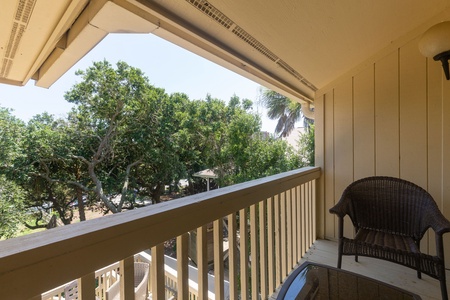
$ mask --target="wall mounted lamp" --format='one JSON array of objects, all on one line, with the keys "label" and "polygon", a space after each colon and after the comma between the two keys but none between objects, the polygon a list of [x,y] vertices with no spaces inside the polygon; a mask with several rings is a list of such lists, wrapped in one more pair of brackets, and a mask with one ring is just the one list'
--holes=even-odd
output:
[{"label": "wall mounted lamp", "polygon": [[450,21],[446,21],[435,25],[428,29],[423,35],[419,42],[419,49],[422,54],[427,57],[432,57],[436,61],[441,61],[444,72],[447,80],[450,79],[449,63],[450,55]]}]

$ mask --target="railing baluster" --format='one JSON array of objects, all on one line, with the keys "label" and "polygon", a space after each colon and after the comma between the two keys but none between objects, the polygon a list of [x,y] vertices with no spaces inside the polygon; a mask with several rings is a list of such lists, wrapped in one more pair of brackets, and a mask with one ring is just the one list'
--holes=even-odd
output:
[{"label": "railing baluster", "polygon": [[247,209],[245,208],[239,211],[240,235],[239,243],[240,245],[240,265],[241,295],[241,300],[248,300],[249,291],[249,287],[248,282],[249,278],[248,273],[248,266],[249,260],[248,256],[249,252],[248,245],[248,240],[247,217]]},{"label": "railing baluster", "polygon": [[199,299],[204,300],[208,300],[208,262],[207,239],[207,226],[205,225],[197,228],[197,255],[198,277],[198,293]]},{"label": "railing baluster", "polygon": [[315,188],[315,180],[314,180],[309,183],[311,187],[310,190],[310,201],[312,205],[311,212],[312,210],[312,219],[311,223],[312,229],[312,235],[311,233],[312,239],[310,245],[315,242],[316,238],[317,230],[317,222],[316,207]]},{"label": "railing baluster", "polygon": [[120,291],[121,299],[125,299],[126,300],[130,299],[134,299],[134,258],[135,257],[131,256],[120,261],[120,270],[121,274],[120,285]]},{"label": "railing baluster", "polygon": [[177,243],[176,241],[177,251],[177,297],[180,299],[188,299],[189,295],[189,284],[188,255],[188,232],[177,237]]},{"label": "railing baluster", "polygon": [[291,199],[291,206],[292,226],[291,224],[292,230],[292,266],[294,267],[297,263],[299,260],[297,256],[297,242],[298,238],[297,225],[298,220],[297,213],[297,203],[296,198],[295,189],[290,189]]},{"label": "railing baluster", "polygon": [[165,284],[164,263],[164,244],[162,243],[151,248],[152,261],[151,266],[151,277],[152,295],[152,299],[164,299],[165,291],[165,287],[164,282]]},{"label": "railing baluster", "polygon": [[78,279],[78,295],[79,299],[86,300],[95,300],[95,272],[92,272]]},{"label": "railing baluster", "polygon": [[284,192],[280,194],[280,215],[281,237],[281,280],[282,280],[286,277],[288,273],[287,268],[287,255],[286,257],[287,249],[287,243],[286,222],[286,196]]},{"label": "railing baluster", "polygon": [[275,257],[276,277],[276,281],[275,286],[277,286],[282,283],[283,278],[281,274],[282,266],[281,268],[282,263],[281,256],[281,223],[280,210],[281,212],[280,205],[280,196],[275,194],[274,199],[274,206],[275,224],[274,222],[275,228]]},{"label": "railing baluster", "polygon": [[106,273],[105,274],[104,276],[100,276],[98,277],[99,283],[101,286],[99,294],[100,299],[105,299],[105,294],[107,287],[107,279],[108,281],[111,279],[109,279],[111,275],[111,271],[110,271]]},{"label": "railing baluster", "polygon": [[287,246],[286,253],[287,257],[287,261],[286,262],[287,266],[286,275],[289,273],[292,268],[293,264],[292,249],[292,207],[291,194],[290,190],[285,191],[286,211],[286,226]]},{"label": "railing baluster", "polygon": [[267,201],[267,242],[267,246],[268,268],[267,266],[268,272],[268,288],[269,294],[273,293],[276,287],[275,282],[275,253],[274,220],[275,215],[274,208],[274,198],[270,197]]},{"label": "railing baluster", "polygon": [[215,289],[214,294],[215,292],[215,299],[220,300],[224,299],[224,273],[223,250],[223,219],[221,218],[214,221],[213,227],[214,239],[214,263]]},{"label": "railing baluster", "polygon": [[306,229],[307,237],[307,243],[306,247],[309,247],[311,244],[312,237],[311,236],[311,229],[312,229],[311,225],[312,217],[311,205],[310,198],[311,200],[310,193],[310,186],[309,184],[305,184],[306,191],[305,200],[305,201],[307,208],[306,207],[307,213],[307,220],[306,218],[307,226],[307,231]]},{"label": "railing baluster", "polygon": [[257,214],[256,212],[257,208],[257,204],[250,206],[250,233],[251,255],[251,291],[252,299],[258,299],[259,291],[259,267],[258,263],[259,253],[258,232],[257,225]]},{"label": "railing baluster", "polygon": [[238,267],[237,244],[237,239],[236,235],[237,229],[236,217],[236,213],[231,213],[233,214],[228,215],[228,229],[229,251],[229,282],[230,286],[229,288],[230,296],[230,300],[238,300],[238,292],[237,288],[238,284]]},{"label": "railing baluster", "polygon": [[303,183],[301,186],[301,207],[302,213],[301,211],[302,229],[302,234],[303,232],[302,241],[302,255],[306,254],[305,253],[306,245],[306,239],[307,233],[306,235],[307,230],[306,215],[307,211],[306,213],[305,199],[306,201],[305,192],[305,187]]},{"label": "railing baluster", "polygon": [[295,187],[296,200],[297,204],[297,214],[296,212],[297,218],[297,230],[298,234],[297,241],[297,252],[298,262],[302,257],[303,256],[302,249],[302,237],[303,233],[302,228],[301,204],[301,197],[300,186],[296,186],[298,187]]},{"label": "railing baluster", "polygon": [[266,224],[267,200],[264,200],[259,203],[259,239],[260,243],[259,245],[260,253],[259,257],[260,265],[260,289],[261,299],[267,299],[268,295],[267,279],[268,271],[267,247],[266,228],[267,230]]}]

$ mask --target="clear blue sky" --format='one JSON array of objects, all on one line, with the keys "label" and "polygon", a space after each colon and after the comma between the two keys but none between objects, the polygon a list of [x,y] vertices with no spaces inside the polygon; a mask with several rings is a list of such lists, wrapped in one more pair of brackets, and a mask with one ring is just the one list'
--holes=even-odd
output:
[{"label": "clear blue sky", "polygon": [[164,88],[167,93],[182,92],[187,94],[190,99],[204,99],[208,93],[213,97],[227,101],[235,94],[241,98],[247,98],[253,101],[255,111],[259,112],[263,121],[263,130],[273,133],[276,122],[268,119],[263,111],[263,108],[257,106],[258,97],[260,92],[260,85],[237,74],[151,34],[110,34],[90,52],[48,89],[34,86],[34,81],[30,80],[26,86],[22,87],[11,86],[0,84],[0,106],[14,109],[13,114],[26,122],[33,116],[45,111],[58,117],[64,117],[72,106],[63,99],[64,92],[69,90],[80,78],[74,74],[77,69],[85,69],[93,64],[92,62],[105,59],[114,65],[117,61],[122,60],[134,67],[140,68],[149,79],[150,83],[157,87]]}]

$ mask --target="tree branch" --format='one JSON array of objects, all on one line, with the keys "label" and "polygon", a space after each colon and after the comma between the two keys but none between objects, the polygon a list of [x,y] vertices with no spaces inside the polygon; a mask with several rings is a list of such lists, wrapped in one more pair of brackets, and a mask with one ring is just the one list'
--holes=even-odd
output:
[{"label": "tree branch", "polygon": [[121,208],[126,199],[126,194],[128,190],[129,180],[129,175],[132,168],[142,162],[139,160],[132,163],[127,166],[126,171],[124,183],[122,188],[121,199],[119,205]]}]

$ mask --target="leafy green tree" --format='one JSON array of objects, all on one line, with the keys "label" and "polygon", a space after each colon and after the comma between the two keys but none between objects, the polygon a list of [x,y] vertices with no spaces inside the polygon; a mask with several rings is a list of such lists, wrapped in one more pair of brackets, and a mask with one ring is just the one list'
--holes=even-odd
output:
[{"label": "leafy green tree", "polygon": [[17,230],[24,221],[26,216],[25,197],[25,192],[11,179],[17,176],[15,172],[16,166],[16,160],[22,157],[23,153],[22,151],[23,143],[22,137],[25,131],[25,125],[23,122],[12,115],[11,110],[0,107],[0,238],[9,238],[15,236]]},{"label": "leafy green tree", "polygon": [[68,117],[79,135],[90,145],[91,153],[73,154],[72,158],[77,159],[85,165],[92,184],[92,188],[79,182],[78,187],[87,192],[93,190],[95,194],[104,204],[108,210],[114,213],[120,212],[125,204],[133,207],[136,194],[151,195],[153,200],[157,203],[166,183],[177,177],[180,169],[171,141],[175,129],[173,117],[175,109],[164,90],[152,87],[140,69],[131,67],[123,62],[118,62],[115,70],[107,61],[97,62],[85,71],[77,71],[83,80],[65,94],[65,99],[76,105]]},{"label": "leafy green tree", "polygon": [[196,178],[191,177],[194,173],[207,167],[206,161],[208,160],[210,147],[206,142],[209,133],[204,132],[208,129],[204,125],[208,123],[201,112],[201,107],[204,105],[202,101],[190,101],[187,95],[176,93],[170,96],[173,100],[175,97],[180,104],[174,116],[178,125],[178,129],[172,136],[180,162],[184,171],[180,173],[180,178],[175,180],[174,185],[182,178],[187,178],[189,182],[189,193],[195,193]]},{"label": "leafy green tree", "polygon": [[8,170],[12,170],[14,166],[14,161],[18,158],[23,155],[22,151],[23,143],[22,137],[23,137],[25,129],[25,123],[20,120],[12,115],[11,110],[6,108],[0,107],[0,168],[4,173]]},{"label": "leafy green tree", "polygon": [[225,152],[227,141],[227,126],[232,115],[225,102],[207,95],[206,100],[198,100],[186,101],[183,108],[179,111],[177,119],[179,123],[179,129],[176,134],[176,140],[179,146],[179,154],[180,160],[185,167],[185,172],[189,181],[189,193],[196,193],[201,180],[192,176],[196,172],[200,171],[207,168],[215,168],[222,179],[224,173],[229,169],[229,155]]},{"label": "leafy green tree", "polygon": [[[226,150],[231,161],[231,165],[234,171],[228,173],[235,174],[246,174],[248,171],[248,164],[253,156],[252,149],[255,145],[255,141],[259,139],[258,133],[260,132],[261,122],[258,116],[248,113],[242,109],[235,112],[232,119],[229,122],[227,130],[227,137],[228,141]],[[241,175],[245,178],[247,176]],[[238,180],[240,183],[242,180]]]},{"label": "leafy green tree", "polygon": [[13,182],[7,179],[4,175],[0,175],[0,238],[9,238],[13,237],[17,234],[19,227],[25,222],[26,216],[26,211],[24,202],[25,194],[23,190],[17,185]]},{"label": "leafy green tree", "polygon": [[285,141],[265,137],[261,135],[261,121],[259,116],[252,112],[252,102],[247,99],[241,99],[234,95],[227,104],[223,101],[209,96],[203,101],[193,101],[192,103],[197,110],[195,113],[190,113],[195,130],[189,130],[196,142],[191,145],[193,149],[197,149],[197,153],[202,153],[196,157],[202,157],[196,162],[201,162],[194,171],[199,171],[206,168],[214,169],[219,176],[217,180],[221,186],[229,185],[266,176],[293,169],[299,166],[300,162],[298,155],[295,155],[293,148],[288,146]]},{"label": "leafy green tree", "polygon": [[30,228],[46,228],[50,219],[49,215],[52,211],[57,213],[63,224],[70,224],[74,217],[72,204],[74,200],[74,190],[70,185],[71,171],[69,167],[70,163],[68,156],[70,145],[70,141],[67,134],[68,133],[67,124],[63,119],[56,119],[51,115],[44,113],[43,114],[34,116],[28,123],[26,133],[23,138],[24,142],[24,155],[23,159],[17,161],[19,166],[16,170],[24,175],[24,180],[20,181],[21,187],[27,191],[27,205],[35,208],[36,214],[36,218],[34,224],[26,224]]},{"label": "leafy green tree", "polygon": [[315,164],[315,125],[310,125],[312,126],[308,127],[304,133],[300,135],[299,142],[298,140],[299,155],[301,162],[302,166],[314,166]]},{"label": "leafy green tree", "polygon": [[[147,116],[156,121],[151,126],[145,127],[141,125],[133,132],[139,132],[139,136],[147,136],[141,142],[136,144],[136,151],[135,155],[141,159],[141,163],[136,167],[134,175],[140,192],[142,196],[150,196],[154,203],[159,203],[161,197],[165,190],[165,186],[179,181],[180,177],[185,177],[185,168],[180,159],[180,152],[179,141],[176,135],[180,128],[177,118],[181,109],[186,103],[186,98],[177,94],[170,96],[162,92],[164,90],[157,90],[160,92],[156,96],[148,99],[150,106],[147,112]],[[131,143],[130,139],[125,145]],[[132,139],[137,142],[137,137]],[[151,120],[146,123],[150,124]]]},{"label": "leafy green tree", "polygon": [[280,139],[276,139],[272,137],[264,137],[260,135],[254,135],[241,155],[246,158],[238,161],[240,162],[239,169],[240,171],[230,175],[228,181],[231,183],[236,183],[243,182],[276,174],[298,168],[302,165],[299,157],[292,146],[288,145],[286,141]]},{"label": "leafy green tree", "polygon": [[288,145],[286,141],[265,136],[261,134],[261,121],[258,115],[252,112],[252,102],[246,99],[239,101],[230,102],[229,106],[233,105],[234,109],[233,117],[229,120],[227,129],[228,139],[227,149],[233,168],[226,180],[228,184],[232,184],[242,182],[267,176],[294,169],[300,167],[300,159],[292,147]]},{"label": "leafy green tree", "polygon": [[70,224],[73,215],[69,206],[70,197],[66,185],[57,179],[60,177],[66,177],[65,169],[60,157],[64,157],[65,142],[65,136],[59,129],[64,122],[60,120],[54,120],[52,116],[45,114],[36,116],[26,125],[21,121],[12,116],[8,110],[1,109],[0,114],[1,129],[2,133],[1,138],[2,147],[1,148],[2,164],[0,168],[1,173],[10,184],[6,185],[13,191],[20,190],[21,205],[27,210],[32,209],[33,214],[29,215],[27,219],[31,219],[31,215],[36,215],[35,224],[25,224],[31,228],[46,227],[45,217],[51,218],[45,213],[52,209],[58,212],[64,224]]},{"label": "leafy green tree", "polygon": [[285,141],[261,135],[261,119],[253,110],[253,102],[235,95],[227,102],[207,95],[205,100],[190,100],[185,94],[177,93],[169,95],[162,89],[151,86],[141,70],[120,62],[114,67],[106,61],[96,62],[84,71],[76,71],[82,80],[65,93],[65,99],[75,105],[66,119],[57,119],[45,113],[36,116],[26,124],[16,119],[5,109],[0,109],[1,130],[0,145],[1,171],[11,183],[11,191],[18,195],[17,199],[26,199],[16,207],[34,208],[36,224],[26,224],[31,228],[47,227],[49,213],[56,213],[65,225],[73,221],[75,203],[77,203],[80,219],[84,221],[84,200],[91,202],[100,200],[105,210],[115,213],[139,206],[138,198],[150,198],[155,203],[159,203],[167,185],[175,187],[180,179],[188,178],[191,186],[202,187],[191,189],[191,193],[204,189],[199,180],[191,176],[196,172],[208,168],[214,169],[219,176],[217,183],[223,186],[258,178],[297,168],[305,162]]}]

